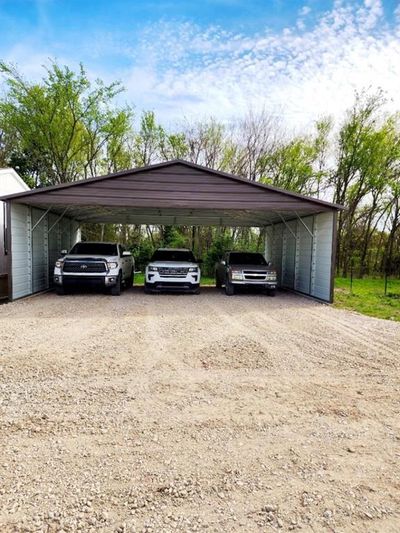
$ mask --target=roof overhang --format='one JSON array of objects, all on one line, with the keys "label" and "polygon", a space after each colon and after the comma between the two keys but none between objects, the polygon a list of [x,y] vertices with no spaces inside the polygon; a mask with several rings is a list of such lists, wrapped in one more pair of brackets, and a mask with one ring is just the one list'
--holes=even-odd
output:
[{"label": "roof overhang", "polygon": [[73,218],[82,223],[96,223],[231,226],[247,226],[258,227],[267,226],[278,222],[328,211],[335,211],[343,207],[331,203],[297,194],[183,161],[176,160],[168,162],[57,186],[36,189],[28,192],[7,196],[2,199],[44,209]]}]

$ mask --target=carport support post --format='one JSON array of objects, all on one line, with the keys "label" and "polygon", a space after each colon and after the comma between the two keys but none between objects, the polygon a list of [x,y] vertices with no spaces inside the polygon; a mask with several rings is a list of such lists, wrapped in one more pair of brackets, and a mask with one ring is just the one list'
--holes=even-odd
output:
[{"label": "carport support post", "polygon": [[[274,226],[273,224],[268,226],[264,226],[263,228],[265,232],[264,249],[264,255],[266,260],[269,261],[272,259],[272,255],[274,236]],[[271,229],[271,231],[270,232],[267,230]]]}]

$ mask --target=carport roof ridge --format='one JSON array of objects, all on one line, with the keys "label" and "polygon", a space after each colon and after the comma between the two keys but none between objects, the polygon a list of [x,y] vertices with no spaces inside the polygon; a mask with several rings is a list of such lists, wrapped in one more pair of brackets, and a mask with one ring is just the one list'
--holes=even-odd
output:
[{"label": "carport roof ridge", "polygon": [[150,171],[164,168],[175,165],[180,165],[216,176],[237,182],[244,183],[250,187],[255,187],[265,191],[270,191],[285,195],[328,208],[336,210],[345,209],[342,205],[337,204],[307,196],[270,185],[253,181],[228,173],[210,168],[180,159],[174,159],[169,161],[141,167],[134,168],[96,177],[84,179],[72,182],[34,189],[29,191],[3,196],[0,200],[7,201],[17,199],[29,198],[38,194],[45,194],[48,192],[59,191],[75,187],[81,187],[89,185],[93,183],[125,177],[134,174],[145,173]]}]

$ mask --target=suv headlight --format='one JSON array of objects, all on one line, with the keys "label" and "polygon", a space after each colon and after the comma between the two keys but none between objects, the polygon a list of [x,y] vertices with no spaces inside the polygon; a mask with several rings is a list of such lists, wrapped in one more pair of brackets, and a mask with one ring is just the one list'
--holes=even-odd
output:
[{"label": "suv headlight", "polygon": [[158,272],[158,267],[154,266],[150,266],[152,265],[148,266],[148,271],[154,272]]},{"label": "suv headlight", "polygon": [[118,267],[118,263],[116,262],[107,262],[108,269],[116,269]]},{"label": "suv headlight", "polygon": [[198,272],[198,267],[189,267],[188,272]]},{"label": "suv headlight", "polygon": [[61,268],[64,262],[64,260],[57,260],[55,264],[55,265],[57,268]]},{"label": "suv headlight", "polygon": [[232,271],[231,276],[232,276],[232,280],[243,280],[243,273],[240,271]]}]

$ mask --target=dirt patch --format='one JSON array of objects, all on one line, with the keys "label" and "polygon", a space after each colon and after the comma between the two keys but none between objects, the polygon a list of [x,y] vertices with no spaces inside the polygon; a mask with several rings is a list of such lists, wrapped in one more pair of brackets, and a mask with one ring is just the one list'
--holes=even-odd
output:
[{"label": "dirt patch", "polygon": [[397,532],[399,528],[400,383],[399,376],[400,324],[369,318],[283,293],[274,298],[242,294],[229,299],[215,289],[204,290],[200,296],[163,295],[151,297],[134,288],[118,298],[94,294],[60,297],[50,294],[0,307],[0,530],[6,532],[97,532],[284,531]]},{"label": "dirt patch", "polygon": [[261,368],[271,368],[273,363],[267,347],[256,341],[243,335],[229,335],[218,341],[208,344],[206,343],[200,351],[197,356],[200,363],[203,368],[237,369],[244,368],[254,369]]}]

